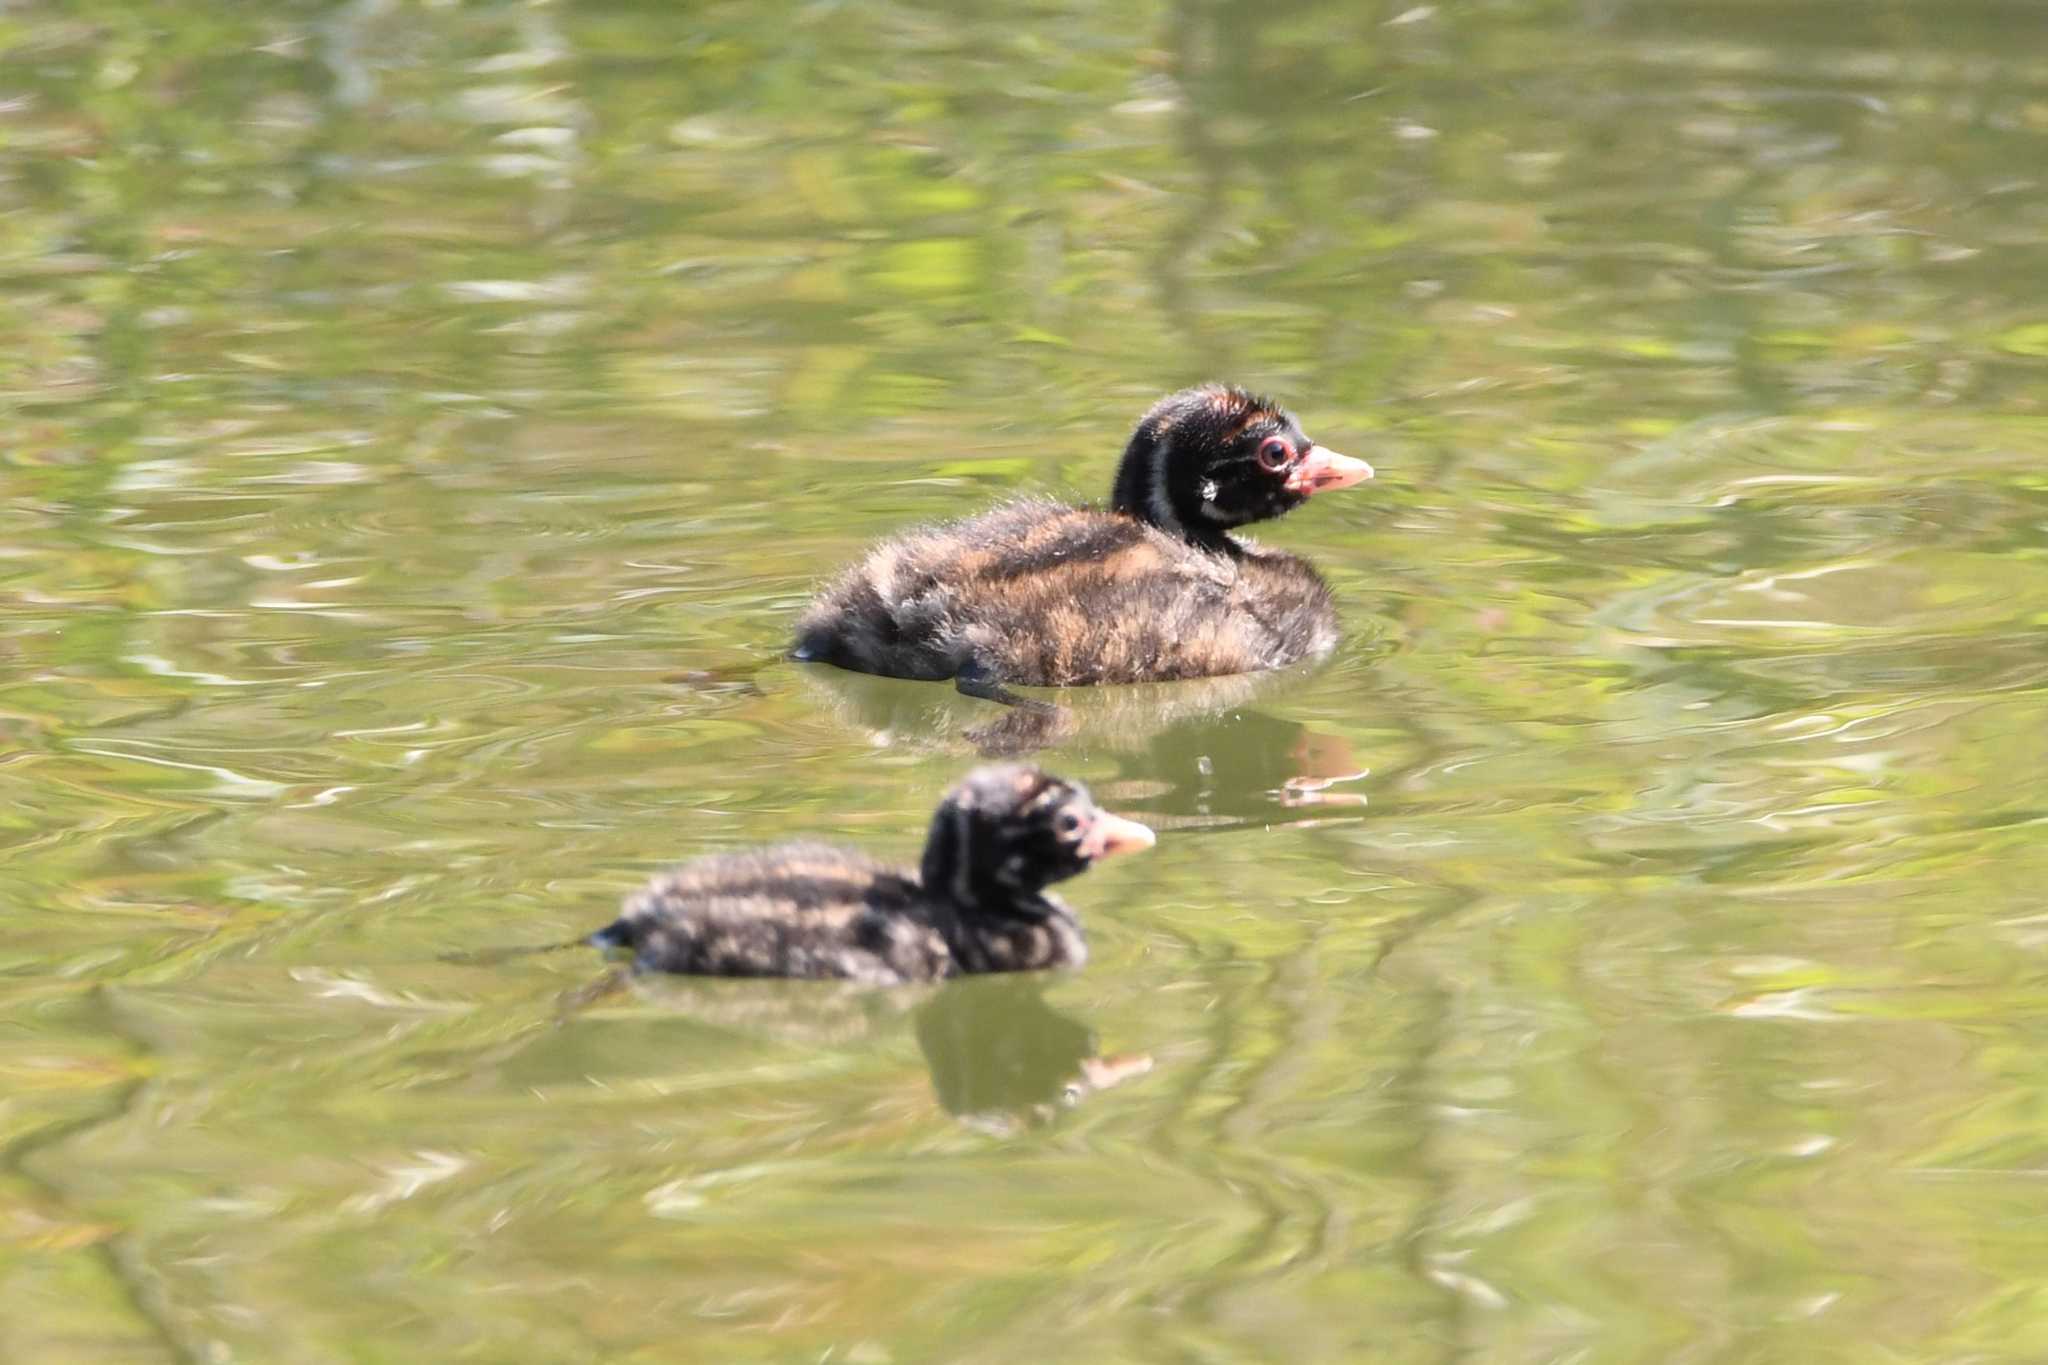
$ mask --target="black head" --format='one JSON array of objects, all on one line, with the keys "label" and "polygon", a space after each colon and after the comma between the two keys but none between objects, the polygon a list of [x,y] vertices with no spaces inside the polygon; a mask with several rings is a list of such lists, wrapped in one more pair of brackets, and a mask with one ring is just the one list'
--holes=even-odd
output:
[{"label": "black head", "polygon": [[1031,901],[1043,887],[1084,872],[1096,859],[1151,846],[1154,837],[1147,826],[1109,814],[1096,807],[1085,788],[1024,765],[1008,764],[977,768],[947,793],[935,813],[922,862],[921,879],[927,892],[945,897],[958,906],[997,908]]},{"label": "black head", "polygon": [[1318,491],[1348,486],[1373,476],[1370,464],[1318,447],[1303,433],[1294,416],[1270,401],[1236,387],[1211,384],[1185,390],[1162,399],[1142,417],[1122,457],[1112,495],[1112,508],[1201,543],[1220,543],[1230,528],[1283,515]]}]

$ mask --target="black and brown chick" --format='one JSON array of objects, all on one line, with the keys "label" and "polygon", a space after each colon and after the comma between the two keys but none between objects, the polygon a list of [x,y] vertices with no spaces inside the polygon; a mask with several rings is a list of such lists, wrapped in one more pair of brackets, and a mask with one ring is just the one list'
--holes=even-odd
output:
[{"label": "black and brown chick", "polygon": [[1008,764],[977,768],[947,793],[935,812],[918,870],[886,865],[853,850],[817,843],[795,843],[698,859],[660,874],[626,901],[619,919],[590,938],[598,946],[632,949],[635,969],[715,976],[834,978],[892,986],[968,974],[1081,966],[1088,952],[1076,915],[1045,888],[1084,871],[1099,858],[1148,847],[1155,841],[1150,828],[1096,808],[1085,788],[1027,766]]},{"label": "black and brown chick", "polygon": [[1124,450],[1108,507],[1076,506],[1040,498],[1012,502],[966,520],[918,528],[885,541],[817,595],[798,622],[792,657],[885,676],[954,681],[961,692],[1015,705],[1028,704],[1008,687],[1168,681],[1276,668],[1328,653],[1339,634],[1327,585],[1306,560],[1235,538],[1232,529],[1285,514],[1317,492],[1350,486],[1373,476],[1371,465],[1315,445],[1286,410],[1238,387],[1211,384],[1171,394],[1145,413]]}]

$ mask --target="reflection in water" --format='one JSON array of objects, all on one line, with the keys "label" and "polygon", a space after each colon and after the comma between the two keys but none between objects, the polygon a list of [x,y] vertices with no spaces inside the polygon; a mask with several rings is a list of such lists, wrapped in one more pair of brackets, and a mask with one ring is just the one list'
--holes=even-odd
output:
[{"label": "reflection in water", "polygon": [[615,966],[563,997],[559,1017],[570,1020],[588,1010],[625,1001],[651,1005],[666,1015],[748,1038],[810,1048],[840,1047],[861,1043],[896,1026],[922,995],[920,987],[879,988],[851,983],[772,978],[734,979],[635,972]]},{"label": "reflection in water", "polygon": [[962,697],[948,685],[901,680],[826,666],[801,667],[790,670],[808,692],[823,699],[846,724],[867,732],[871,743],[881,747],[901,745],[1021,752],[1057,744],[1093,745],[1119,749],[1135,748],[1163,729],[1180,722],[1218,717],[1238,706],[1314,675],[1315,665],[1180,681],[1032,691],[1033,698],[1057,700],[1051,717],[1007,707],[992,721],[988,704]]},{"label": "reflection in water", "polygon": [[909,1013],[939,1102],[946,1111],[990,1132],[1042,1125],[1087,1096],[1150,1071],[1149,1054],[1100,1055],[1092,1028],[1046,1005],[1042,995],[1052,982],[1045,974],[999,974],[956,979],[938,986],[885,989],[842,983],[677,977],[612,970],[564,996],[558,1020],[565,1023],[622,998],[658,1009],[662,1014],[757,1042],[774,1042],[811,1052],[868,1045],[895,1032]]},{"label": "reflection in water", "polygon": [[1092,1029],[1044,1004],[1045,980],[1033,977],[999,976],[951,981],[917,1008],[915,1028],[940,1103],[948,1112],[986,1128],[1003,1129],[1017,1122],[1039,1126],[1091,1093],[1107,1089],[1152,1069],[1149,1054],[1099,1055]]},{"label": "reflection in water", "polygon": [[1114,784],[1120,804],[1150,815],[1179,818],[1173,824],[1223,829],[1324,819],[1366,806],[1367,796],[1352,786],[1369,776],[1344,737],[1259,711],[1244,710],[1212,722],[1183,722],[1153,735],[1139,751],[1119,756],[1120,777]]},{"label": "reflection in water", "polygon": [[[1169,683],[1062,690],[1058,732],[1034,737],[1075,752],[1101,751],[1114,759],[1117,776],[1102,784],[1102,799],[1150,815],[1181,817],[1176,823],[1223,828],[1329,818],[1337,809],[1364,807],[1367,797],[1353,785],[1370,776],[1345,737],[1247,707],[1260,696],[1278,696],[1315,674],[1311,667]],[[823,698],[842,722],[865,732],[872,746],[976,750],[986,737],[986,706],[938,685],[892,679],[833,668],[791,669],[811,694]],[[996,723],[1034,724],[1035,718],[1012,710]]]}]

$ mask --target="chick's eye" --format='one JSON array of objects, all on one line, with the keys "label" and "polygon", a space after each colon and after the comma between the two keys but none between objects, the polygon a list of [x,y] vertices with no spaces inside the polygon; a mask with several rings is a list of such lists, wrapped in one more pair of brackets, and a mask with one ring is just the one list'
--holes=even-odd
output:
[{"label": "chick's eye", "polygon": [[1082,823],[1081,817],[1073,811],[1067,811],[1060,814],[1055,821],[1055,829],[1062,837],[1071,836],[1080,830]]},{"label": "chick's eye", "polygon": [[1277,471],[1285,466],[1292,457],[1292,451],[1285,441],[1277,437],[1266,438],[1260,447],[1257,456],[1260,466],[1269,471]]}]

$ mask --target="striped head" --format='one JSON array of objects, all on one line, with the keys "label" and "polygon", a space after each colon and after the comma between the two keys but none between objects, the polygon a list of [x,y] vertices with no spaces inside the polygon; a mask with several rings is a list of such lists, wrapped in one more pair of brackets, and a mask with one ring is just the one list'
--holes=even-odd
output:
[{"label": "striped head", "polygon": [[1172,394],[1156,403],[1138,423],[1120,463],[1112,495],[1112,508],[1199,543],[1216,544],[1230,528],[1283,515],[1317,492],[1349,486],[1373,477],[1369,463],[1337,454],[1311,442],[1292,415],[1269,400],[1233,386],[1209,384]]},{"label": "striped head", "polygon": [[935,813],[922,861],[921,880],[925,890],[965,909],[985,907],[991,910],[1030,901],[1043,887],[1079,874],[1098,859],[1151,846],[1155,839],[1149,827],[1099,810],[1084,787],[1017,763],[976,768],[946,794]]}]

